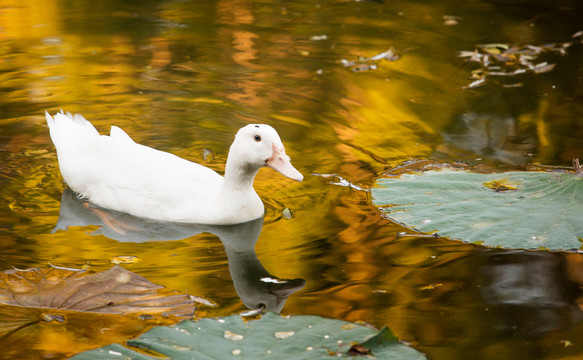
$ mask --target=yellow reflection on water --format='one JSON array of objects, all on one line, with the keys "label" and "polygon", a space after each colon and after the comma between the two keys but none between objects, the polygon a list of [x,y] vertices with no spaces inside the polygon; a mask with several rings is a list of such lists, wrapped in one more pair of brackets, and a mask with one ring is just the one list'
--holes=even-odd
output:
[{"label": "yellow reflection on water", "polygon": [[[384,171],[411,159],[475,160],[509,166],[505,159],[547,162],[569,161],[581,151],[581,107],[567,90],[553,90],[551,77],[527,95],[493,85],[465,91],[470,72],[455,53],[483,41],[484,33],[498,40],[497,27],[515,37],[514,26],[496,5],[473,1],[457,27],[445,27],[442,17],[463,8],[462,4],[346,1],[324,3],[223,0],[215,2],[145,2],[136,7],[115,1],[89,5],[50,0],[20,2],[0,0],[0,206],[0,264],[2,268],[40,266],[50,263],[70,267],[88,266],[97,271],[110,267],[114,256],[135,256],[142,261],[123,266],[170,289],[214,299],[218,308],[199,308],[199,316],[224,315],[247,310],[238,294],[229,269],[228,254],[217,235],[204,234],[173,241],[140,243],[120,242],[96,233],[98,226],[82,226],[51,233],[57,221],[63,184],[43,116],[45,108],[53,113],[60,109],[84,114],[104,134],[112,124],[122,127],[137,142],[174,153],[221,172],[236,129],[249,122],[264,122],[277,128],[294,165],[307,177],[301,185],[265,168],[258,175],[254,186],[266,204],[267,214],[255,251],[264,269],[283,279],[307,279],[306,287],[290,296],[282,312],[289,314],[315,314],[390,326],[397,335],[442,358],[458,358],[477,349],[489,355],[518,348],[519,340],[496,343],[502,335],[491,331],[507,325],[504,311],[494,315],[483,309],[480,288],[489,284],[475,269],[494,272],[489,262],[498,257],[479,247],[440,239],[396,235],[406,229],[383,218],[369,202],[365,190]],[[343,59],[354,61],[384,52],[392,46],[402,56],[398,61],[379,60],[377,70],[355,72],[341,64]],[[537,334],[555,350],[574,337],[556,328]],[[577,273],[581,266],[576,253],[543,260]],[[569,306],[538,320],[542,323],[567,323]],[[483,19],[473,29],[477,9],[501,22],[496,26]],[[451,128],[465,119],[476,132],[458,134]],[[521,106],[506,114],[498,104]],[[539,28],[528,27],[529,42]],[[529,99],[550,92],[543,102]],[[504,156],[488,158],[491,152],[502,152]],[[487,112],[474,109],[484,102]],[[459,140],[445,142],[448,133]],[[294,216],[286,221],[284,214],[286,209]],[[558,282],[563,273],[551,272]]]}]

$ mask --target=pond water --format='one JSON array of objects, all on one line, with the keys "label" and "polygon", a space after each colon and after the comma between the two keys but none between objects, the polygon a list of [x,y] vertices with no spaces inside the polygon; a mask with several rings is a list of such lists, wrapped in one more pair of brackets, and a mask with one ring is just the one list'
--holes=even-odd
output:
[{"label": "pond water", "polygon": [[[371,203],[368,190],[384,172],[429,162],[462,163],[490,170],[528,169],[540,166],[568,168],[573,158],[583,157],[583,56],[581,38],[583,7],[581,1],[379,1],[125,1],[76,2],[61,0],[0,1],[0,270],[54,265],[100,271],[110,268],[112,256],[135,256],[141,261],[123,266],[159,285],[213,300],[218,307],[199,307],[198,316],[223,316],[244,311],[260,302],[283,314],[311,314],[390,327],[397,336],[432,359],[558,359],[583,355],[583,255],[573,252],[503,250],[427,236],[398,236],[405,229],[385,218]],[[249,122],[268,123],[277,129],[296,168],[306,176],[299,184],[268,169],[261,170],[254,183],[268,210],[263,223],[254,224],[243,257],[234,256],[222,231],[194,235],[201,229],[180,229],[176,240],[139,241],[118,236],[126,231],[108,228],[66,192],[43,113],[61,110],[83,114],[104,134],[112,124],[122,127],[136,141],[199,162],[221,172],[235,131]],[[294,287],[278,299],[256,300],[267,291],[245,281],[244,270],[295,281]],[[53,232],[62,210],[83,218],[67,224],[70,228]],[[507,46],[521,46],[525,61],[498,58]],[[473,62],[460,51],[475,51],[482,57]],[[38,350],[38,359],[51,355]]]}]

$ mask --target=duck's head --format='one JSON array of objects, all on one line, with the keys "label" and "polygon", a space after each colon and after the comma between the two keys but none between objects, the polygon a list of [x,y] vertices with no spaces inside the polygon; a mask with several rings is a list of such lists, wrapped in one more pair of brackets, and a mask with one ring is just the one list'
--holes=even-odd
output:
[{"label": "duck's head", "polygon": [[271,126],[263,124],[250,124],[240,129],[237,134],[229,152],[229,158],[233,157],[242,165],[257,169],[264,166],[270,167],[287,177],[301,182],[304,176],[292,166],[289,157],[285,154],[285,149],[277,132]]}]

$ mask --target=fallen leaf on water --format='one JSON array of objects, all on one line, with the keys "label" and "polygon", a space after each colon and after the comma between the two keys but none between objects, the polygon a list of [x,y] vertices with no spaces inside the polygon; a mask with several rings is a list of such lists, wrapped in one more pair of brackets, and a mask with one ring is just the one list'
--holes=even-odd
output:
[{"label": "fallen leaf on water", "polygon": [[284,219],[289,220],[293,218],[294,216],[292,212],[289,208],[285,208],[282,212]]},{"label": "fallen leaf on water", "polygon": [[351,356],[358,356],[371,355],[371,350],[370,350],[359,344],[355,344],[348,350],[347,354]]},{"label": "fallen leaf on water", "polygon": [[[555,68],[556,64],[544,62],[534,63],[542,54],[553,53],[563,56],[567,54],[567,49],[571,47],[574,42],[558,42],[556,43],[551,43],[540,46],[530,44],[524,45],[510,45],[502,43],[481,44],[477,44],[475,49],[472,51],[463,50],[456,53],[457,56],[465,59],[465,61],[479,64],[481,68],[472,70],[472,78],[476,78],[474,73],[479,71],[485,79],[490,76],[495,76],[510,77],[530,72],[537,74],[549,72]],[[462,88],[466,89],[471,89],[486,83],[475,81]],[[576,39],[579,35],[576,32],[572,37]],[[517,87],[515,86],[505,86],[508,87]]]},{"label": "fallen leaf on water", "polygon": [[383,52],[371,57],[370,59],[365,59],[368,60],[377,61],[383,59],[391,61],[395,61],[399,59],[400,57],[393,48],[391,48],[384,52]]},{"label": "fallen leaf on water", "polygon": [[500,43],[494,43],[492,44],[481,44],[477,45],[478,47],[491,54],[499,54],[504,51],[508,49],[510,47],[506,44]]},{"label": "fallen leaf on water", "polygon": [[532,70],[536,73],[543,73],[548,72],[554,69],[555,65],[556,64],[548,64],[545,62],[543,62],[535,65]]},{"label": "fallen leaf on water", "polygon": [[479,79],[475,81],[474,81],[466,86],[464,86],[465,89],[470,88],[476,88],[485,85],[485,78],[481,78],[483,79]]},{"label": "fallen leaf on water", "polygon": [[374,356],[378,355],[376,353],[379,349],[396,346],[399,342],[390,329],[384,327],[377,333],[362,343],[353,345],[347,352],[348,355],[353,356],[364,356],[362,355],[370,356],[370,355]]},{"label": "fallen leaf on water", "polygon": [[0,273],[0,346],[3,350],[3,354],[13,358],[60,358],[70,356],[78,352],[118,341],[123,341],[144,331],[155,325],[172,324],[194,316],[195,306],[189,296],[168,290],[118,266],[100,273],[91,273],[87,271],[54,267],[29,269],[25,270],[14,269]]},{"label": "fallen leaf on water", "polygon": [[505,84],[502,86],[506,88],[511,88],[522,87],[524,84],[521,82],[517,82],[519,83]]},{"label": "fallen leaf on water", "polygon": [[518,184],[516,183],[512,183],[506,178],[502,178],[504,179],[496,179],[491,181],[485,182],[482,184],[484,187],[492,189],[498,192],[505,191],[510,191],[517,190],[518,188]]},{"label": "fallen leaf on water", "polygon": [[375,70],[379,67],[375,64],[358,64],[360,65],[353,66],[351,70],[355,72],[360,72],[370,70]]},{"label": "fallen leaf on water", "polygon": [[378,54],[374,55],[370,57],[361,57],[357,60],[350,61],[345,59],[341,59],[342,66],[350,68],[353,72],[358,72],[370,70],[375,70],[378,68],[378,64],[381,60],[394,61],[398,60],[401,57],[393,47],[392,47],[387,50]]},{"label": "fallen leaf on water", "polygon": [[203,298],[198,296],[190,295],[188,295],[191,300],[198,304],[211,307],[217,307],[217,304],[214,302],[208,299]]}]

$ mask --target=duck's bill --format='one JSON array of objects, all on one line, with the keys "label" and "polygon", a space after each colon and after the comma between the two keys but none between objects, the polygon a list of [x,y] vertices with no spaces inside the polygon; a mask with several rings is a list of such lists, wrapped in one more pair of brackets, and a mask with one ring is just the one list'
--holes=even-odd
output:
[{"label": "duck's bill", "polygon": [[274,144],[273,149],[273,154],[271,158],[266,161],[266,165],[271,168],[277,171],[283,175],[291,179],[301,182],[303,179],[303,175],[291,165],[290,158],[285,154],[285,150],[282,148],[277,148]]}]

